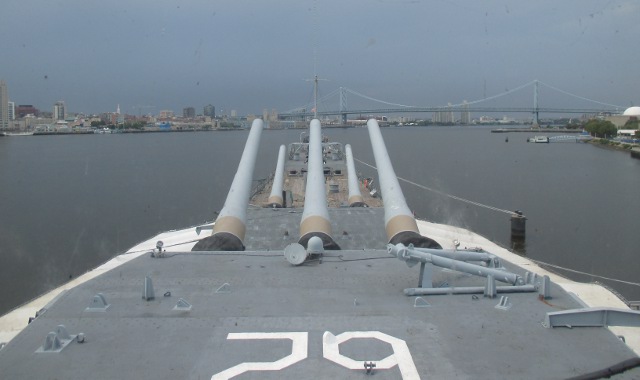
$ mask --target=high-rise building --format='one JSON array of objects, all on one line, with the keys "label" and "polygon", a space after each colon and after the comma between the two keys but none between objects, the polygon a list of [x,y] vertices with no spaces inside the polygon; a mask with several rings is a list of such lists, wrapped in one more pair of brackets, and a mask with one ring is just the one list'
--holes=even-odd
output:
[{"label": "high-rise building", "polygon": [[183,108],[183,118],[195,118],[195,108],[193,107],[187,107]]},{"label": "high-rise building", "polygon": [[434,112],[432,118],[432,122],[438,124],[450,124],[455,122],[453,115],[452,106],[449,102],[447,107],[439,107],[439,110]]},{"label": "high-rise building", "polygon": [[8,101],[8,110],[9,120],[15,120],[15,102],[10,101],[9,103]]},{"label": "high-rise building", "polygon": [[471,115],[469,109],[469,105],[466,100],[464,100],[462,106],[461,116],[460,123],[466,125],[471,124]]},{"label": "high-rise building", "polygon": [[0,129],[5,129],[9,127],[9,114],[8,109],[9,103],[8,92],[6,84],[4,81],[0,80]]},{"label": "high-rise building", "polygon": [[117,125],[121,125],[124,124],[125,115],[121,114],[121,112],[119,104],[117,104],[115,116]]},{"label": "high-rise building", "polygon": [[59,101],[54,104],[53,111],[53,119],[56,120],[65,120],[66,116],[66,109],[64,101]]},{"label": "high-rise building", "polygon": [[278,121],[278,113],[276,109],[272,109],[270,114],[269,115],[269,121],[273,121],[274,122]]},{"label": "high-rise building", "polygon": [[204,107],[204,110],[203,115],[206,116],[213,118],[215,118],[215,108],[213,105],[209,104]]}]

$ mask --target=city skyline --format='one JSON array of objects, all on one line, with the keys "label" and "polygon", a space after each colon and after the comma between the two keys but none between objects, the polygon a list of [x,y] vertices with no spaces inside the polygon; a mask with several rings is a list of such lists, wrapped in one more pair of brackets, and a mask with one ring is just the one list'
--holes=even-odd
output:
[{"label": "city skyline", "polygon": [[[385,103],[389,107],[363,112],[356,109],[349,109],[347,113],[343,114],[335,108],[331,108],[322,114],[322,119],[335,121],[341,119],[346,123],[345,115],[353,115],[353,120],[364,120],[362,116],[378,118],[383,112],[393,116],[395,122],[425,120],[438,124],[467,124],[485,123],[489,120],[498,120],[498,118],[485,115],[501,113],[502,117],[501,121],[529,123],[533,118],[527,116],[512,118],[506,114],[524,115],[538,109],[539,81],[533,81],[520,87],[486,99],[486,100],[497,99],[529,87],[534,88],[534,106],[517,107],[513,108],[488,107],[470,108],[470,104],[467,100],[455,105],[449,102],[446,106],[440,106],[421,110],[397,104]],[[154,106],[135,106],[139,114],[120,111],[120,104],[116,104],[116,112],[108,111],[91,113],[75,112],[68,112],[64,99],[54,103],[52,112],[40,110],[32,105],[15,105],[15,102],[2,100],[8,98],[6,84],[0,80],[0,102],[8,106],[8,111],[0,110],[0,121],[6,126],[4,119],[7,115],[12,128],[21,128],[18,123],[13,125],[10,121],[21,120],[26,117],[46,120],[80,122],[86,119],[113,120],[111,124],[124,124],[128,122],[178,119],[188,120],[197,118],[205,122],[214,119],[246,119],[251,120],[257,116],[253,113],[240,114],[234,109],[217,116],[214,107],[211,103],[202,108],[202,113],[196,111],[196,107],[188,106],[182,108],[182,117],[171,109],[141,113],[142,109],[155,108]],[[579,109],[552,109],[540,108],[539,112],[548,114],[545,120],[572,119],[581,112],[581,120],[597,114],[604,115],[626,115],[628,110],[640,107],[634,106],[627,108],[590,100],[585,98],[581,100],[598,103],[603,108]],[[262,119],[268,121],[278,121],[280,115],[277,110],[264,108],[262,114]],[[291,117],[298,118],[297,112],[311,112],[308,108],[297,108],[282,115],[286,119]],[[377,100],[357,93],[353,93],[369,100]],[[537,124],[537,112],[534,112],[533,124]],[[582,98],[576,94],[564,93],[575,98]],[[472,117],[472,112],[478,115],[485,114],[477,118]],[[431,117],[421,117],[424,113],[431,114]],[[557,91],[564,92],[562,89],[552,88]],[[334,90],[334,95],[340,94]],[[458,119],[454,114],[460,114]],[[383,114],[382,119],[388,119]],[[32,125],[33,121],[26,124]]]},{"label": "city skyline", "polygon": [[[166,109],[179,113],[186,107],[195,107],[199,114],[205,105],[215,104],[219,114],[260,114],[262,109],[288,110],[308,103],[312,97],[311,84],[304,81],[316,74],[329,80],[320,84],[324,94],[344,85],[377,99],[419,106],[444,106],[497,94],[536,79],[588,98],[626,107],[640,103],[640,80],[633,65],[640,57],[634,38],[640,33],[640,4],[631,0],[607,1],[592,0],[557,2],[548,0],[518,4],[502,1],[475,3],[453,0],[429,2],[417,1],[280,1],[269,4],[253,0],[213,4],[202,0],[183,4],[163,0],[152,3],[144,0],[132,4],[118,1],[107,4],[67,0],[54,4],[37,0],[27,3],[7,0],[0,18],[0,34],[16,36],[0,40],[0,76],[10,88],[10,98],[16,105],[29,104],[48,111],[57,100],[66,100],[67,112],[91,114],[111,110],[119,103],[126,114],[149,113],[139,107],[153,107],[153,112]],[[564,98],[545,94],[544,101],[572,104]],[[23,26],[25,18],[30,21],[28,29]]]}]

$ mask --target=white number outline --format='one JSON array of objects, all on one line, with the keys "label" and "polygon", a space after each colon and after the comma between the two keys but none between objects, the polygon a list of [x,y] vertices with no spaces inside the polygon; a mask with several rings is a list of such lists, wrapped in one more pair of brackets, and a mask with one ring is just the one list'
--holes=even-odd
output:
[{"label": "white number outline", "polygon": [[[420,377],[407,344],[404,340],[376,331],[354,331],[344,332],[336,336],[326,330],[323,335],[323,357],[345,368],[353,370],[365,370],[364,363],[368,361],[376,362],[375,370],[390,369],[397,365],[404,380],[419,380]],[[249,371],[279,371],[307,358],[308,354],[308,332],[277,332],[273,333],[228,333],[227,340],[239,340],[288,339],[292,341],[292,350],[291,354],[273,362],[245,362],[213,375],[210,380],[227,380]],[[339,350],[339,345],[351,339],[375,339],[390,344],[393,350],[392,354],[381,360],[373,360],[357,361],[341,354]]]},{"label": "white number outline", "polygon": [[354,370],[364,370],[364,361],[357,361],[343,355],[339,351],[339,345],[351,339],[359,339],[370,338],[379,340],[391,344],[394,353],[379,361],[367,360],[366,361],[374,361],[376,365],[375,369],[389,369],[398,364],[403,380],[421,379],[415,365],[408,347],[405,341],[395,337],[376,331],[359,331],[345,332],[336,336],[327,331],[323,334],[323,355],[326,359],[336,363],[346,368]]},{"label": "white number outline", "polygon": [[281,370],[307,358],[308,354],[308,332],[280,332],[276,333],[228,333],[227,340],[248,340],[277,339],[290,339],[292,342],[292,351],[290,355],[273,362],[245,362],[213,375],[211,380],[227,380],[249,371],[274,371]]}]

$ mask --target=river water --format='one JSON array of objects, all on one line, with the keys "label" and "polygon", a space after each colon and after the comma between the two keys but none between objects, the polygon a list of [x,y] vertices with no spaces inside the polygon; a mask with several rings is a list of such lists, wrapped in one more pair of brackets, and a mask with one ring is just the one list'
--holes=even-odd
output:
[{"label": "river water", "polygon": [[[198,224],[213,219],[214,212],[221,209],[239,161],[248,131],[221,132],[62,136],[0,137],[0,289],[0,315],[127,250],[135,244],[159,232]],[[525,141],[531,134],[521,133],[499,134],[492,134],[489,127],[406,128],[383,128],[383,134],[397,175],[433,189],[502,209],[523,211],[527,217],[527,237],[522,252],[530,258],[588,273],[639,283],[640,264],[637,256],[640,174],[640,160],[631,159],[628,154],[579,143],[530,144]],[[419,218],[469,228],[505,246],[511,246],[509,215],[459,201],[401,182],[408,203]],[[254,178],[265,177],[274,170],[279,144],[298,140],[299,130],[264,130]],[[352,144],[355,158],[375,164],[366,128],[327,130],[331,140]],[[613,288],[630,300],[640,300],[640,287],[583,275],[558,271],[578,281],[600,281]],[[376,177],[374,170],[356,162],[357,169],[367,176]]]}]

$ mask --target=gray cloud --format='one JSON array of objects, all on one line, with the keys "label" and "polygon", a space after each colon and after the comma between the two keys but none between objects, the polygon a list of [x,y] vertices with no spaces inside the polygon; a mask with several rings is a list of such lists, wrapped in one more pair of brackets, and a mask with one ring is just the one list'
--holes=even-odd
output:
[{"label": "gray cloud", "polygon": [[[114,109],[118,102],[125,112],[133,112],[132,107],[141,104],[178,111],[189,105],[199,108],[211,102],[221,109],[236,109],[241,113],[260,113],[263,108],[289,109],[309,102],[309,84],[302,80],[313,76],[313,53],[316,49],[318,74],[330,81],[322,83],[325,94],[342,85],[374,97],[401,104],[436,105],[481,98],[538,79],[582,96],[620,105],[637,104],[640,78],[636,73],[640,54],[634,39],[640,34],[637,18],[640,8],[636,1],[579,0],[522,2],[494,1],[370,1],[362,0],[317,2],[317,15],[312,1],[167,1],[131,1],[62,0],[55,2],[40,0],[7,0],[0,18],[0,35],[11,36],[0,40],[0,77],[8,83],[11,99],[21,104],[30,103],[48,110],[56,100],[64,99],[71,111],[98,112]],[[545,100],[571,106],[575,101],[549,92]]]}]

